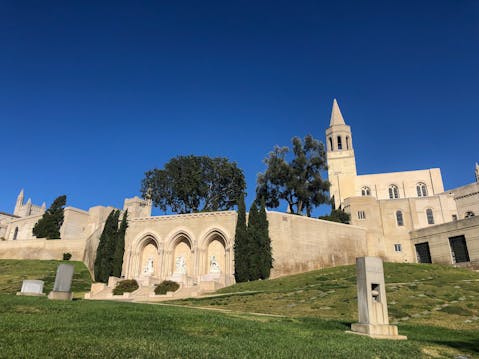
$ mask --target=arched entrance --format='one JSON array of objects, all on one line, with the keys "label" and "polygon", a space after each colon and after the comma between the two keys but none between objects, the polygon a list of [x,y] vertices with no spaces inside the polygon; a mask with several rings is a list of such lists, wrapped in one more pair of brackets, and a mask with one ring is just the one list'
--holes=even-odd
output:
[{"label": "arched entrance", "polygon": [[226,265],[226,249],[225,239],[221,235],[217,233],[213,233],[207,240],[206,259],[203,264],[203,268],[202,272],[205,274],[224,274],[227,268]]},{"label": "arched entrance", "polygon": [[192,276],[194,273],[194,266],[192,252],[192,247],[190,239],[185,235],[181,234],[174,240],[173,255],[172,265],[171,270],[174,275],[181,275]]},{"label": "arched entrance", "polygon": [[140,258],[138,272],[141,277],[161,277],[161,258],[160,258],[158,245],[155,239],[151,237],[147,237],[141,242]]}]

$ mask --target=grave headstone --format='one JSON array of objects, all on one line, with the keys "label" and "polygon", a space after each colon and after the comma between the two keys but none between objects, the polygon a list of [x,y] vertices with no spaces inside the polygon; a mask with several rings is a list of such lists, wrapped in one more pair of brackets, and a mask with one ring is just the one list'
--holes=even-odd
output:
[{"label": "grave headstone", "polygon": [[382,259],[378,257],[360,257],[356,259],[357,287],[358,305],[359,323],[352,324],[351,329],[353,333],[365,335],[375,338],[394,339],[407,339],[407,337],[398,335],[398,331],[397,326],[389,324],[388,311],[385,287],[383,264]]},{"label": "grave headstone", "polygon": [[60,264],[57,270],[55,280],[54,287],[53,291],[50,292],[48,296],[49,299],[64,300],[72,300],[73,294],[71,291],[71,287],[74,270],[74,266],[70,264]]},{"label": "grave headstone", "polygon": [[22,284],[21,292],[17,292],[17,295],[36,296],[41,296],[45,295],[43,292],[44,281],[40,280],[24,280]]}]

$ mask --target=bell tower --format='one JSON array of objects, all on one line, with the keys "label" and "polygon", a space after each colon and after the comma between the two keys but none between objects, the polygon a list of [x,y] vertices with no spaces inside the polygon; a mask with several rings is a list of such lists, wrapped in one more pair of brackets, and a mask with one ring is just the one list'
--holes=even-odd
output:
[{"label": "bell tower", "polygon": [[328,178],[331,184],[330,191],[331,199],[334,195],[335,208],[339,208],[342,204],[345,198],[354,196],[355,192],[355,179],[357,175],[354,150],[353,145],[351,128],[345,122],[336,99],[334,99],[332,109],[329,128],[326,131],[327,154],[328,172]]}]

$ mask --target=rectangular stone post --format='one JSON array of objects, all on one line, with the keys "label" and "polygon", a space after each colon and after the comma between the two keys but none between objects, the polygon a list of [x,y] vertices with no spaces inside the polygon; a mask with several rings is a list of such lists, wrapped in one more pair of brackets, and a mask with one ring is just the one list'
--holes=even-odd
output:
[{"label": "rectangular stone post", "polygon": [[408,339],[404,336],[399,336],[397,326],[389,325],[388,312],[382,259],[378,257],[360,257],[356,259],[357,285],[358,305],[359,323],[352,324],[351,329],[354,333],[365,335],[375,338],[398,339]]},{"label": "rectangular stone post", "polygon": [[70,264],[60,264],[57,269],[53,291],[50,292],[48,296],[49,299],[60,300],[72,300],[73,294],[71,291],[71,287],[74,270],[74,266]]}]

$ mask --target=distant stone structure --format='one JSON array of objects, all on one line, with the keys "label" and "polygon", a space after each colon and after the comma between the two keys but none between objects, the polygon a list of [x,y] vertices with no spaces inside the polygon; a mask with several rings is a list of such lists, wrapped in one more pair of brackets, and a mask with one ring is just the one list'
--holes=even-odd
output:
[{"label": "distant stone structure", "polygon": [[[329,126],[326,132],[328,175],[336,208],[342,208],[351,215],[352,224],[348,225],[272,211],[267,212],[274,264],[271,276],[276,277],[328,267],[355,263],[356,257],[378,256],[387,261],[400,262],[445,263],[457,265],[479,265],[479,228],[476,215],[479,211],[479,164],[475,166],[476,182],[448,191],[444,190],[441,173],[438,168],[400,172],[358,175],[351,128],[345,121],[336,100],[334,99]],[[167,279],[178,281],[185,287],[205,286],[216,288],[234,283],[234,243],[237,215],[236,211],[228,211],[156,216],[151,215],[152,205],[151,200],[134,197],[124,200],[123,211],[128,210],[128,228],[126,232],[122,277],[137,280],[140,285],[151,286]],[[92,272],[99,240],[107,217],[114,207],[98,206],[85,210],[66,206],[59,240],[49,240],[33,237],[32,230],[45,211],[45,205],[35,206],[29,200],[25,203],[23,189],[17,199],[13,214],[0,213],[0,258],[37,259],[60,259],[65,252],[72,253],[72,260],[82,260]]]},{"label": "distant stone structure", "polygon": [[361,257],[356,260],[357,287],[358,307],[359,323],[352,324],[351,328],[352,332],[369,336],[374,338],[393,339],[408,339],[404,336],[399,336],[397,326],[389,324],[387,300],[386,296],[384,276],[383,263],[381,258],[377,257]]}]

